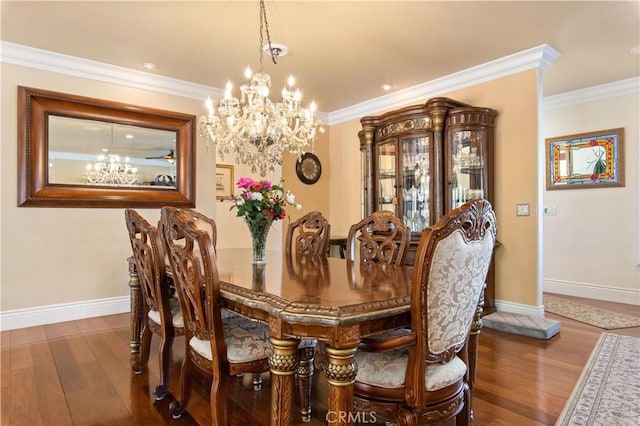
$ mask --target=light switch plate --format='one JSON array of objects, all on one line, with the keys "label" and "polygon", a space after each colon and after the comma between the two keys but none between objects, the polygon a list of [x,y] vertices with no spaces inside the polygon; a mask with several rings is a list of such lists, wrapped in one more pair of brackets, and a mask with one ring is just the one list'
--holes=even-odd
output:
[{"label": "light switch plate", "polygon": [[530,214],[530,208],[529,204],[517,204],[517,216],[529,216]]}]

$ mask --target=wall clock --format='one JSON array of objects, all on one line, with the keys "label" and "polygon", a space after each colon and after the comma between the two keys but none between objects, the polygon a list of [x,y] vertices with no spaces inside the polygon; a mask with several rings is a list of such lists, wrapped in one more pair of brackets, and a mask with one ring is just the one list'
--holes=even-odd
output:
[{"label": "wall clock", "polygon": [[299,179],[304,183],[310,185],[315,183],[319,180],[321,173],[321,164],[319,158],[312,153],[304,153],[301,158],[296,161],[296,173]]}]

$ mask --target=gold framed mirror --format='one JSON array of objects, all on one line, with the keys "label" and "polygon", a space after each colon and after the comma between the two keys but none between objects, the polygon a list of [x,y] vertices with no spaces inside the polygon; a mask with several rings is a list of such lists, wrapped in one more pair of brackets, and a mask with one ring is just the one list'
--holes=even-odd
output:
[{"label": "gold framed mirror", "polygon": [[624,186],[625,182],[624,165],[624,128],[619,128],[600,131],[550,138],[546,139],[546,153],[547,189],[571,189]]},{"label": "gold framed mirror", "polygon": [[195,115],[186,114],[18,86],[19,156],[18,205],[28,207],[161,207],[167,205],[186,207],[195,207]]}]

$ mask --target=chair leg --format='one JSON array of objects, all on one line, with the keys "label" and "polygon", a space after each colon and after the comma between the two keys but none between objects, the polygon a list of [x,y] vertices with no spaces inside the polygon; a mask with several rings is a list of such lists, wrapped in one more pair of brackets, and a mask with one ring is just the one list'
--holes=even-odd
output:
[{"label": "chair leg", "polygon": [[210,393],[211,423],[212,426],[227,426],[227,405],[226,401],[227,397],[227,389],[228,377],[223,374],[221,377],[213,377]]},{"label": "chair leg", "polygon": [[252,380],[253,387],[254,391],[260,391],[262,388],[262,377],[261,373],[253,373]]},{"label": "chair leg", "polygon": [[298,366],[296,372],[298,388],[298,392],[302,421],[305,422],[310,422],[311,418],[311,400],[312,380],[314,372],[314,347],[307,347],[298,349],[299,357]]},{"label": "chair leg", "polygon": [[471,425],[471,419],[472,415],[471,408],[471,395],[469,387],[465,383],[463,394],[463,407],[461,411],[456,415],[455,422],[456,426],[467,426]]},{"label": "chair leg", "polygon": [[132,364],[132,368],[135,374],[139,374],[143,372],[147,365],[150,353],[150,346],[152,338],[153,333],[152,331],[145,322],[143,322],[142,329],[140,347],[140,353],[139,358],[136,362]]},{"label": "chair leg", "polygon": [[181,369],[180,390],[181,399],[172,402],[169,407],[169,410],[173,418],[177,418],[181,417],[189,401],[191,392],[191,378],[192,368],[188,346],[184,357]]},{"label": "chair leg", "polygon": [[160,371],[161,383],[154,390],[155,399],[160,400],[164,399],[169,387],[171,376],[172,354],[172,348],[174,337],[172,331],[168,331],[166,336],[162,336],[160,345],[159,358]]}]

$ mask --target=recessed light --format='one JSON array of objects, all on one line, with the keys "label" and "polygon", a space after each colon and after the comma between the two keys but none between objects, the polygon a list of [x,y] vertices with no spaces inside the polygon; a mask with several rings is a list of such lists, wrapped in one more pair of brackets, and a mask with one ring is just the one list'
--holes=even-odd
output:
[{"label": "recessed light", "polygon": [[392,89],[394,87],[390,84],[384,84],[381,86],[384,91],[388,91]]},{"label": "recessed light", "polygon": [[130,134],[126,134],[125,137],[127,139],[133,139],[134,137],[134,135]]},{"label": "recessed light", "polygon": [[143,65],[146,69],[151,70],[153,70],[158,69],[158,65],[154,63],[149,62],[145,62]]}]

